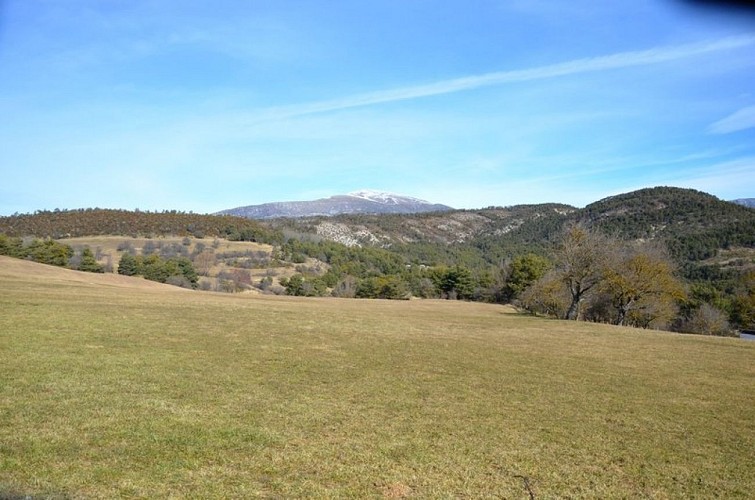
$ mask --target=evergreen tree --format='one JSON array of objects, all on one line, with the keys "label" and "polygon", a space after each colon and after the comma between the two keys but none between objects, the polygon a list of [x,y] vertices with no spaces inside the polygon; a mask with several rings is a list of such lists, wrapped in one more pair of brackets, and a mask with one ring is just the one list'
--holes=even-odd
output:
[{"label": "evergreen tree", "polygon": [[471,271],[467,268],[458,265],[451,268],[443,268],[435,270],[432,277],[442,297],[449,299],[459,299],[466,300],[471,298],[474,293],[474,281],[472,277]]},{"label": "evergreen tree", "polygon": [[512,300],[518,298],[521,293],[533,283],[545,275],[551,265],[548,259],[532,253],[529,253],[522,256],[515,258],[511,263],[508,277],[506,281],[504,292],[505,298]]},{"label": "evergreen tree", "polygon": [[0,234],[0,255],[10,256],[11,257],[22,258],[24,254],[23,243],[21,238],[9,237],[3,234]]},{"label": "evergreen tree", "polygon": [[98,263],[92,251],[89,247],[85,247],[82,251],[81,257],[81,261],[78,268],[81,271],[99,273],[104,273],[104,267]]},{"label": "evergreen tree", "polygon": [[181,275],[186,278],[192,287],[196,287],[198,280],[198,274],[195,269],[192,263],[188,258],[184,257],[180,257],[175,260],[179,271]]},{"label": "evergreen tree", "polygon": [[139,267],[137,257],[128,253],[124,253],[121,257],[118,268],[118,274],[129,276],[134,276],[139,274]]},{"label": "evergreen tree", "polygon": [[32,260],[36,262],[63,267],[67,266],[69,260],[74,254],[73,248],[68,245],[62,244],[51,239],[44,240],[34,240],[26,249],[24,253]]},{"label": "evergreen tree", "polygon": [[295,274],[285,281],[281,279],[281,284],[285,287],[287,295],[296,296],[301,296],[305,295],[304,288],[304,277],[300,274]]}]

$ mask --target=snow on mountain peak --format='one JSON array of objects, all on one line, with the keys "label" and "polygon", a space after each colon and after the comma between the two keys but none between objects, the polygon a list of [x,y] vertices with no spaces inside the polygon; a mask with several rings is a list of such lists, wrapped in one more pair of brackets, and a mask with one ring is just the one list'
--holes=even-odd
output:
[{"label": "snow on mountain peak", "polygon": [[384,204],[397,204],[402,202],[429,203],[424,200],[419,199],[387,192],[368,189],[364,189],[349,193],[347,195],[353,197]]},{"label": "snow on mountain peak", "polygon": [[358,214],[415,213],[435,211],[454,210],[443,204],[435,204],[419,199],[381,191],[364,189],[344,195],[337,195],[322,199],[307,201],[276,202],[259,205],[252,205],[226,210],[219,213],[234,215],[257,219],[266,219],[280,217],[300,217],[329,216],[341,214]]}]

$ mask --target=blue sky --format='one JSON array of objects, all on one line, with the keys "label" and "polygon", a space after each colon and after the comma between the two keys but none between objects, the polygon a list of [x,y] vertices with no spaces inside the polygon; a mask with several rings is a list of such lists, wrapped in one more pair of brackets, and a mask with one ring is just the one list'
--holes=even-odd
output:
[{"label": "blue sky", "polygon": [[708,9],[678,0],[593,1],[501,0],[260,1],[0,0],[0,216],[43,209],[96,207],[206,212],[273,201],[312,199],[367,188],[395,192],[461,208],[554,201],[581,206],[608,196],[648,186],[665,185],[696,188],[726,199],[755,197],[755,12]]}]

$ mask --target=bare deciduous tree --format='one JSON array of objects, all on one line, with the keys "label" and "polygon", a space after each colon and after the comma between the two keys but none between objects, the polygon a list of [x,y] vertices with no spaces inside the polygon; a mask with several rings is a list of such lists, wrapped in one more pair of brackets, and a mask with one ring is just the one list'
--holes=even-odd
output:
[{"label": "bare deciduous tree", "polygon": [[216,262],[216,258],[214,252],[210,250],[205,250],[198,254],[194,258],[194,264],[199,274],[203,276],[208,276],[212,268]]},{"label": "bare deciduous tree", "polygon": [[555,257],[555,274],[567,287],[571,297],[570,304],[565,317],[570,320],[577,320],[580,316],[582,303],[603,279],[611,251],[614,244],[609,238],[578,225],[574,225],[567,228],[562,235],[557,247]]}]

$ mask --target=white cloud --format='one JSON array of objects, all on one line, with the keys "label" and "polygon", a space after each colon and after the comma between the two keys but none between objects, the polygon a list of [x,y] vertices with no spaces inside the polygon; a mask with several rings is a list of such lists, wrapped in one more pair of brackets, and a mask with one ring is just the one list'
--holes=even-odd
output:
[{"label": "white cloud", "polygon": [[604,56],[580,59],[550,65],[518,70],[503,71],[439,81],[433,83],[372,92],[335,99],[269,109],[265,119],[277,119],[339,110],[452,93],[503,84],[547,79],[586,73],[663,63],[711,53],[742,48],[755,44],[755,36],[734,36],[711,41],[671,46],[663,46],[641,51],[622,52]]},{"label": "white cloud", "polygon": [[755,128],[755,106],[748,106],[737,111],[722,119],[715,122],[709,126],[708,131],[714,134],[726,134],[751,128]]}]

